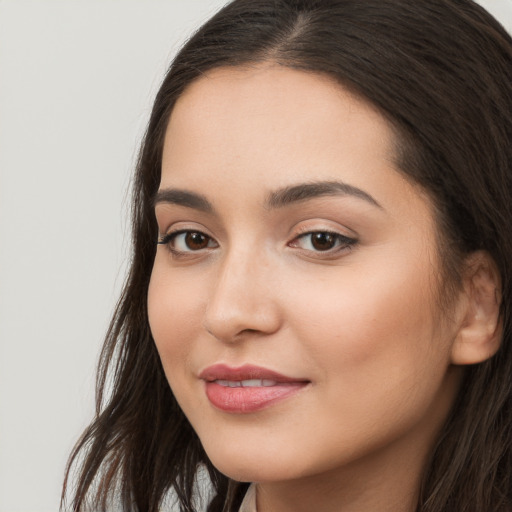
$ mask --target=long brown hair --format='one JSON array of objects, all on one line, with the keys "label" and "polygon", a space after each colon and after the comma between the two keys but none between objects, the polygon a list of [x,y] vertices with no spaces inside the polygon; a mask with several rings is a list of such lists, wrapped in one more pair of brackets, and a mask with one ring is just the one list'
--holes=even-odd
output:
[{"label": "long brown hair", "polygon": [[[400,170],[428,192],[437,210],[445,286],[456,285],[462,256],[481,249],[488,251],[501,271],[503,343],[496,357],[467,369],[461,391],[426,468],[416,512],[510,512],[512,508],[512,314],[512,40],[498,22],[472,0],[234,0],[214,16],[185,45],[172,64],[157,95],[137,165],[133,193],[133,253],[131,269],[104,344],[98,371],[96,416],[71,453],[63,494],[69,493],[71,510],[106,510],[115,502],[116,509],[156,512],[169,490],[173,489],[182,511],[193,511],[197,471],[203,467],[211,478],[213,496],[207,509],[211,512],[235,511],[247,486],[231,481],[212,466],[168,386],[148,325],[146,299],[156,246],[157,229],[151,201],[159,185],[163,138],[173,106],[187,86],[209,69],[268,61],[298,69],[329,75],[379,109],[398,132]],[[78,472],[73,490],[68,483],[74,470]]]}]

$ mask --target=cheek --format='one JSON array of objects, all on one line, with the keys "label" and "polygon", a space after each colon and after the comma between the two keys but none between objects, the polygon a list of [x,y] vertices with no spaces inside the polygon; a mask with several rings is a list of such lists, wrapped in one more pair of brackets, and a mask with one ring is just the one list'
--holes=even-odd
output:
[{"label": "cheek", "polygon": [[[355,448],[371,439],[378,444],[406,432],[413,426],[424,422],[429,425],[445,414],[447,401],[452,395],[445,397],[445,377],[449,361],[449,351],[443,337],[437,337],[433,319],[430,283],[413,272],[398,279],[387,271],[378,274],[354,277],[354,282],[346,276],[344,280],[310,287],[310,299],[306,304],[295,295],[292,302],[296,317],[294,336],[301,341],[301,348],[317,372],[317,388],[322,398],[316,414],[326,429],[325,436],[338,440],[340,444],[352,444]],[[329,453],[329,448],[322,444],[314,448]]]},{"label": "cheek", "polygon": [[344,389],[344,399],[358,403],[366,402],[378,405],[383,397],[388,405],[390,400],[409,401],[417,394],[434,391],[436,383],[439,384],[448,363],[449,351],[448,336],[437,336],[432,278],[424,269],[420,272],[409,262],[402,265],[398,261],[392,269],[377,265],[372,271],[367,267],[344,269],[337,278],[334,272],[329,280],[303,280],[303,293],[288,295],[290,321],[294,334],[323,377],[338,384],[329,388],[334,401],[340,389]]},{"label": "cheek", "polygon": [[151,278],[148,293],[148,314],[151,331],[168,379],[174,380],[187,373],[189,355],[193,352],[196,336],[202,326],[202,314],[206,300],[201,294],[202,287],[188,276],[171,271],[157,260]]}]

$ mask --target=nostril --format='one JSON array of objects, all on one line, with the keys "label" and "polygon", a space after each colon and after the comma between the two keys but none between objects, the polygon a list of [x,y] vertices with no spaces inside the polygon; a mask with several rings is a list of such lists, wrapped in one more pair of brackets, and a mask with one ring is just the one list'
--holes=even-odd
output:
[{"label": "nostril", "polygon": [[239,334],[239,335],[243,334],[247,334],[258,333],[259,331],[255,329],[243,329]]}]

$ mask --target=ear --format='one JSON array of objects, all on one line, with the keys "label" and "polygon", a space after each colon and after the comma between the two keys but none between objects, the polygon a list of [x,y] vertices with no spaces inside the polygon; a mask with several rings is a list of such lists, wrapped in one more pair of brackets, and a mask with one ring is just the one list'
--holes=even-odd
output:
[{"label": "ear", "polygon": [[502,326],[500,314],[501,292],[501,282],[499,273],[495,263],[491,256],[486,251],[477,251],[467,258],[463,276],[463,290],[464,298],[461,302],[463,310],[461,315],[462,321],[452,346],[452,363],[458,365],[466,365],[480,363],[492,357],[498,350],[501,344]]}]

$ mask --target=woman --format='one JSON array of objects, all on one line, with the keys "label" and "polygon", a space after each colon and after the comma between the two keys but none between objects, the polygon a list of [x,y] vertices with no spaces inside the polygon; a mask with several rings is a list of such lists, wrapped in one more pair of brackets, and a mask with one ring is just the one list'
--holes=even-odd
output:
[{"label": "woman", "polygon": [[177,55],[157,96],[137,167],[133,206],[134,248],[131,271],[105,343],[99,374],[98,415],[72,453],[71,464],[85,451],[71,503],[72,509],[158,510],[172,488],[182,510],[197,510],[197,481],[206,469],[211,481],[211,495],[202,496],[209,511],[392,511],[397,512],[512,511],[511,425],[511,368],[512,148],[512,41],[501,26],[471,0],[235,0],[205,24]]}]

